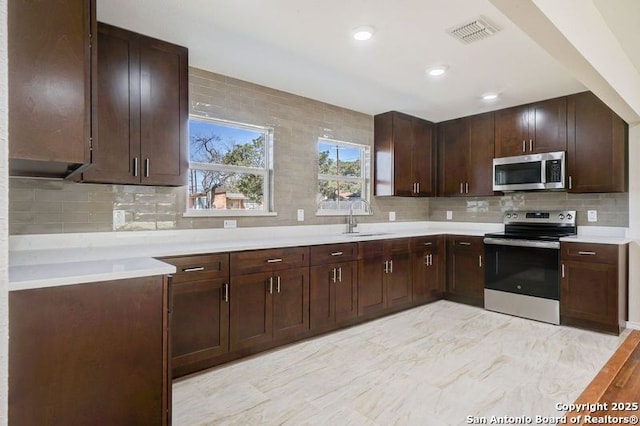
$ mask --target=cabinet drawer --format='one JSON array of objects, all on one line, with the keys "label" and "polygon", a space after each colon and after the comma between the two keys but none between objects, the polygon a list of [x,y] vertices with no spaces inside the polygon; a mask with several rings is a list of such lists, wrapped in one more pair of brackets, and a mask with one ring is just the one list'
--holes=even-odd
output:
[{"label": "cabinet drawer", "polygon": [[341,244],[337,244],[314,246],[310,247],[310,259],[311,265],[315,265],[354,260],[357,256],[357,243],[343,243]]},{"label": "cabinet drawer", "polygon": [[618,255],[620,248],[618,245],[585,243],[561,243],[561,259],[566,260],[578,260],[590,262],[612,264],[617,264],[618,260]]},{"label": "cabinet drawer", "polygon": [[410,244],[410,248],[412,252],[419,252],[425,250],[436,251],[438,248],[438,243],[439,237],[435,236],[425,236],[423,237],[415,237],[411,239]]},{"label": "cabinet drawer", "polygon": [[459,236],[448,236],[447,239],[450,250],[451,248],[454,252],[463,251],[461,252],[473,251],[477,252],[482,253],[484,248],[483,237],[471,236],[467,236],[461,235]]},{"label": "cabinet drawer", "polygon": [[282,248],[262,250],[257,250],[231,253],[230,259],[231,271],[231,275],[241,275],[251,273],[264,272],[309,266],[309,251],[308,247],[296,247],[294,248]]},{"label": "cabinet drawer", "polygon": [[385,252],[389,255],[397,254],[402,253],[409,253],[409,248],[410,238],[401,238],[399,239],[391,239],[385,241]]},{"label": "cabinet drawer", "polygon": [[170,264],[176,266],[177,270],[173,277],[172,283],[177,283],[210,279],[223,278],[228,278],[229,272],[229,255],[225,253],[223,254],[217,254],[163,258],[161,260]]},{"label": "cabinet drawer", "polygon": [[375,240],[373,241],[368,241],[358,242],[358,259],[365,259],[378,256],[382,256],[384,253],[384,240]]}]

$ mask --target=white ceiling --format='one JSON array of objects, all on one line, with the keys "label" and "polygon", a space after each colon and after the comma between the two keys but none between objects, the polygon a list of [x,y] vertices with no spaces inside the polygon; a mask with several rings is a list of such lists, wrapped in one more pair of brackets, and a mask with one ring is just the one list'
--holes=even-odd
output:
[{"label": "white ceiling", "polygon": [[[192,66],[370,114],[398,110],[437,122],[452,118],[582,91],[586,88],[487,0],[215,0],[98,0],[98,20],[189,47]],[[492,37],[469,45],[463,44],[446,33],[446,29],[474,19],[482,15],[503,29]],[[361,25],[373,25],[377,32],[369,42],[357,42],[350,37],[350,31]],[[450,66],[447,75],[436,79],[425,76],[425,69],[438,63]],[[618,8],[618,15],[609,19],[627,19],[630,31],[637,31],[637,21],[624,14],[624,8]],[[481,100],[481,94],[494,90],[501,94],[499,100],[489,103]],[[629,48],[638,50],[637,38],[629,41]],[[605,9],[608,1],[599,0],[600,7]],[[638,0],[620,0],[637,5]]]}]

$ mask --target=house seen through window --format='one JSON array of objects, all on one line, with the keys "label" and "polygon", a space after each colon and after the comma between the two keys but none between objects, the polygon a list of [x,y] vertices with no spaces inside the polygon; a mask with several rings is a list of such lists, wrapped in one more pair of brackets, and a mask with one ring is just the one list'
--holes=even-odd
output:
[{"label": "house seen through window", "polygon": [[318,142],[317,148],[318,162],[318,188],[317,192],[318,214],[346,214],[351,210],[357,213],[371,213],[367,205],[369,200],[369,174],[370,150],[368,146],[321,138]]},{"label": "house seen through window", "polygon": [[272,129],[199,117],[189,117],[189,170],[187,210],[193,212],[214,213],[269,212],[271,207],[272,155]]}]

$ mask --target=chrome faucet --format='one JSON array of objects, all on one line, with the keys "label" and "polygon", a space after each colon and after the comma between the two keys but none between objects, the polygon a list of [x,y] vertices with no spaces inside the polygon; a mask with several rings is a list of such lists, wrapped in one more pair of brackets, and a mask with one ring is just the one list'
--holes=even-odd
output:
[{"label": "chrome faucet", "polygon": [[[357,233],[356,229],[358,225],[356,219],[353,214],[353,202],[351,202],[349,208],[349,214],[347,218],[347,230],[345,233],[349,234],[353,233]],[[365,211],[367,211],[371,216],[373,213],[371,206],[366,200],[360,198],[359,202],[363,203],[365,207]]]}]

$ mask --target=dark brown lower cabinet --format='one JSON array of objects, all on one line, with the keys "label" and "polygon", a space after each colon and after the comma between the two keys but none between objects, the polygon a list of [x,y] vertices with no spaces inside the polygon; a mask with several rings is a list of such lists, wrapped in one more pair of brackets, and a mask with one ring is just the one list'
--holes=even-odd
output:
[{"label": "dark brown lower cabinet", "polygon": [[626,313],[626,271],[627,245],[590,244],[584,243],[563,243],[561,245],[561,276],[560,311],[562,324],[576,326],[618,334],[625,327]]},{"label": "dark brown lower cabinet", "polygon": [[357,317],[357,261],[348,261],[319,265],[315,265],[310,268],[310,329],[315,330],[327,330],[335,328],[340,324]]},{"label": "dark brown lower cabinet", "polygon": [[99,424],[128,425],[170,425],[170,384],[168,358],[168,292],[167,277],[149,277],[16,291],[9,292],[9,313],[11,342],[9,346],[9,425],[95,425]]},{"label": "dark brown lower cabinet", "polygon": [[454,301],[479,306],[484,306],[484,275],[483,258],[484,248],[483,237],[473,236],[447,236],[447,298]]},{"label": "dark brown lower cabinet", "polygon": [[391,240],[368,241],[359,243],[358,280],[358,316],[365,316],[375,315],[380,312],[391,310],[401,309],[410,306],[412,299],[412,275],[409,239],[389,239]]},{"label": "dark brown lower cabinet", "polygon": [[417,237],[413,238],[411,243],[412,247],[413,282],[413,304],[419,304],[425,303],[443,298],[445,291],[444,271],[445,267],[444,244],[444,239],[440,236],[434,236],[430,237]]},{"label": "dark brown lower cabinet", "polygon": [[230,294],[230,350],[252,349],[267,345],[273,341],[283,342],[295,340],[297,336],[305,334],[309,329],[309,267],[304,267],[273,272],[262,272],[231,277]]}]

